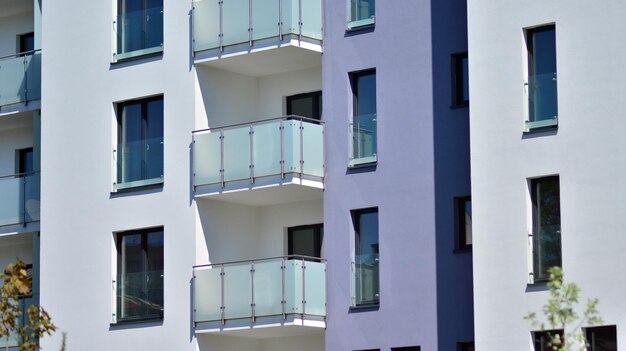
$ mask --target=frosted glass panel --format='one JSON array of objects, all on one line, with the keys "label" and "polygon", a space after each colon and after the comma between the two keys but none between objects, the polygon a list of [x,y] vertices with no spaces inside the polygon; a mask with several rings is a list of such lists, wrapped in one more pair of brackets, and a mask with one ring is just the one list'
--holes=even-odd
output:
[{"label": "frosted glass panel", "polygon": [[285,277],[286,277],[286,284],[285,288],[286,292],[286,313],[302,313],[302,261],[295,260],[287,261]]},{"label": "frosted glass panel", "polygon": [[249,41],[249,0],[223,0],[223,43],[225,46]]},{"label": "frosted glass panel", "polygon": [[306,0],[301,2],[302,6],[302,35],[306,37],[322,40],[322,0]]},{"label": "frosted glass panel", "polygon": [[211,133],[195,134],[193,148],[194,169],[195,173],[194,182],[195,186],[217,183],[221,182],[220,170],[221,168],[221,158],[220,133],[218,132]]},{"label": "frosted glass panel", "polygon": [[27,222],[34,221],[38,221],[40,218],[40,174],[35,174],[24,177],[24,181],[23,200],[25,215],[25,219]]},{"label": "frosted glass panel", "polygon": [[304,174],[322,177],[324,176],[323,163],[324,162],[323,157],[323,126],[321,125],[310,123],[303,123],[303,158],[304,162],[303,166],[304,170]]},{"label": "frosted glass panel", "polygon": [[12,104],[23,101],[25,87],[24,62],[26,57],[18,57],[14,58],[4,59],[0,61],[0,105]]},{"label": "frosted glass panel", "polygon": [[219,47],[220,43],[219,36],[220,32],[219,19],[219,7],[218,0],[203,0],[193,2],[194,9],[193,12],[193,28],[194,50],[197,51],[203,50],[211,48]]},{"label": "frosted glass panel", "polygon": [[253,40],[279,36],[279,29],[278,25],[279,21],[279,0],[252,0],[252,28]]},{"label": "frosted glass panel", "polygon": [[194,296],[195,320],[197,322],[216,320],[221,320],[221,278],[220,273],[221,271],[219,267],[211,269],[195,270],[195,276],[194,287],[195,291]]},{"label": "frosted glass panel", "polygon": [[283,34],[298,34],[299,30],[299,26],[298,24],[299,20],[298,7],[298,0],[286,0],[282,2],[282,14],[283,30]]},{"label": "frosted glass panel", "polygon": [[41,95],[41,53],[36,53],[32,55],[26,56],[26,64],[27,74],[26,72],[27,91],[24,100],[33,100],[40,99]]},{"label": "frosted glass panel", "polygon": [[225,315],[227,319],[232,319],[250,317],[252,316],[251,304],[252,302],[252,292],[251,288],[252,284],[251,274],[250,270],[251,268],[250,264],[246,264],[242,265],[224,266],[224,285]]},{"label": "frosted glass panel", "polygon": [[277,261],[271,261],[255,263],[255,300],[256,308],[255,312],[256,316],[261,316],[278,315],[282,313],[282,264],[282,260]]},{"label": "frosted glass panel", "polygon": [[224,180],[229,181],[246,179],[250,179],[250,130],[248,126],[241,128],[226,129],[223,133],[224,137]]},{"label": "frosted glass panel", "polygon": [[22,222],[22,208],[23,178],[0,178],[0,192],[2,199],[0,202],[0,225],[16,224]]},{"label": "frosted glass panel", "polygon": [[299,132],[300,121],[294,120],[288,120],[284,122],[284,147],[285,169],[285,173],[300,172],[300,130]]},{"label": "frosted glass panel", "polygon": [[325,263],[305,261],[305,298],[306,302],[305,307],[305,312],[307,315],[326,316],[326,309],[325,305],[326,301],[326,282]]},{"label": "frosted glass panel", "polygon": [[281,158],[281,154],[280,121],[274,121],[254,126],[253,142],[254,144],[254,169],[255,177],[260,177],[280,174],[281,168],[280,164]]}]

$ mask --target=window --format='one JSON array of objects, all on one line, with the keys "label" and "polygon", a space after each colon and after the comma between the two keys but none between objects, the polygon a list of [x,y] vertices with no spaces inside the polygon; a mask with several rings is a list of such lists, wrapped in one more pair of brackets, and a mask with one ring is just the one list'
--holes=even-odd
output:
[{"label": "window", "polygon": [[117,31],[117,44],[115,60],[117,60],[159,52],[163,52],[163,0],[118,0],[117,10],[118,14],[117,21],[115,22]]},{"label": "window", "polygon": [[461,351],[474,351],[475,349],[474,342],[460,342],[462,343],[458,343],[458,350]]},{"label": "window", "polygon": [[287,97],[287,115],[294,115],[311,118],[319,120],[321,119],[322,107],[322,94],[321,90],[316,92],[295,95]]},{"label": "window", "polygon": [[589,344],[588,351],[617,351],[617,347],[616,326],[604,326],[600,327],[587,328],[585,329],[587,341]]},{"label": "window", "polygon": [[452,55],[453,72],[453,107],[461,107],[469,105],[469,89],[468,56],[467,51],[463,53],[455,54]]},{"label": "window", "polygon": [[352,212],[355,235],[355,255],[353,271],[354,284],[353,291],[353,300],[352,305],[356,307],[363,306],[378,305],[380,297],[379,288],[379,253],[378,222],[378,208],[370,208],[368,209],[356,210]]},{"label": "window", "polygon": [[557,103],[557,79],[556,56],[556,48],[555,25],[550,25],[527,30],[528,72],[528,114],[527,129],[530,129],[557,125],[558,108]]},{"label": "window", "polygon": [[471,196],[456,198],[457,230],[457,249],[462,250],[471,249],[472,245],[472,217]]},{"label": "window", "polygon": [[561,242],[559,176],[556,176],[534,179],[531,180],[532,221],[533,221],[532,238],[532,249],[533,263],[532,282],[545,281],[549,279],[548,269],[556,266],[561,267]]},{"label": "window", "polygon": [[154,98],[130,101],[118,104],[118,113],[117,117],[118,129],[117,168],[117,181],[115,185],[115,190],[161,183],[163,182],[163,96]]},{"label": "window", "polygon": [[163,319],[163,278],[164,242],[163,227],[118,233],[116,242],[117,252],[117,289],[116,310],[117,322],[159,318]]},{"label": "window", "polygon": [[35,47],[34,42],[34,32],[32,32],[28,33],[22,34],[18,36],[18,52],[21,53],[29,52],[33,51]]},{"label": "window", "polygon": [[33,149],[31,146],[30,148],[20,149],[16,151],[17,155],[17,173],[21,175],[33,173],[34,169],[34,158]]},{"label": "window", "polygon": [[560,340],[563,340],[563,330],[554,330],[550,331],[544,331],[531,333],[533,334],[534,351],[551,351],[558,348],[561,345],[552,345],[552,339],[551,337],[558,334],[560,336]]},{"label": "window", "polygon": [[316,225],[311,225],[292,227],[288,229],[288,255],[295,255],[321,258],[321,250],[323,238],[323,224],[314,224]]},{"label": "window", "polygon": [[348,30],[360,28],[365,26],[369,26],[375,24],[375,0],[348,0],[348,7],[349,5],[348,13],[349,17],[347,26]]},{"label": "window", "polygon": [[351,127],[351,145],[350,166],[366,165],[376,163],[377,159],[377,131],[376,122],[377,118],[376,109],[376,74],[375,70],[369,70],[353,73],[351,76],[353,95],[353,119]]}]

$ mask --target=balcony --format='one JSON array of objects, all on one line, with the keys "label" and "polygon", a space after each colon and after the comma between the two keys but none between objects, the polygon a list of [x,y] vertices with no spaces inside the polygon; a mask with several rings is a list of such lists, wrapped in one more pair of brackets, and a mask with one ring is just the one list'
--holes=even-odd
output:
[{"label": "balcony", "polygon": [[[282,198],[289,201],[303,200],[318,195],[323,188],[324,166],[324,127],[320,121],[298,116],[290,116],[280,118],[247,123],[220,128],[201,130],[193,133],[193,151],[194,185],[196,196],[215,196],[236,202],[243,195],[242,190],[265,189],[268,203],[254,203],[254,205],[263,205],[271,203],[280,203]],[[257,191],[256,201],[263,201],[261,191]]]},{"label": "balcony", "polygon": [[194,52],[217,49],[222,52],[229,47],[243,44],[246,50],[269,43],[275,45],[289,43],[293,40],[298,40],[294,44],[299,46],[305,43],[320,46],[323,40],[322,25],[322,0],[201,0],[193,2],[193,36]]},{"label": "balcony", "polygon": [[[16,323],[19,328],[28,324],[28,316],[27,312],[29,307],[32,305],[39,306],[39,300],[38,296],[30,295],[26,295],[19,298],[18,303],[22,314],[17,318]],[[3,346],[13,349],[13,348],[17,349],[19,346],[19,342],[22,341],[20,335],[16,333],[10,333],[9,337],[3,336],[1,342]]]},{"label": "balcony", "polygon": [[34,100],[39,100],[41,96],[41,54],[39,50],[34,50],[8,56],[0,57],[0,110],[6,106],[21,103],[26,104]]},{"label": "balcony", "polygon": [[26,224],[30,222],[39,221],[40,211],[40,193],[39,189],[40,185],[40,175],[37,173],[30,173],[26,174],[19,174],[0,177],[0,193],[3,197],[0,201],[0,226],[4,226],[20,224]]},{"label": "balcony", "polygon": [[272,335],[297,335],[302,332],[302,328],[323,331],[326,325],[326,264],[323,259],[294,256],[285,256],[257,260],[195,266],[193,287],[194,320],[196,333],[221,333],[225,335],[246,336],[253,336],[272,327]]}]

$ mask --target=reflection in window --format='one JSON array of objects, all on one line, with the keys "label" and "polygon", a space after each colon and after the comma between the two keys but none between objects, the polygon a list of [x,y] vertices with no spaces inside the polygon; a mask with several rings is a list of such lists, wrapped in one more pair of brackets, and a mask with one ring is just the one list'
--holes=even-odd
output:
[{"label": "reflection in window", "polygon": [[375,70],[368,70],[352,74],[353,104],[352,138],[351,143],[352,150],[350,166],[373,163],[377,162],[377,125],[376,102],[376,74]]},{"label": "reflection in window", "polygon": [[375,21],[375,0],[349,0],[349,7],[350,5],[349,14],[348,29],[350,29],[373,24]]},{"label": "reflection in window", "polygon": [[159,228],[119,233],[117,235],[117,265],[118,269],[117,280],[117,321],[124,321],[142,319],[163,318],[163,266],[164,256],[163,251],[164,247],[163,228]]},{"label": "reflection in window", "polygon": [[118,0],[117,36],[117,54],[119,58],[134,56],[130,54],[134,52],[139,55],[149,53],[144,51],[158,52],[162,50],[163,40],[163,0]]},{"label": "reflection in window", "polygon": [[529,122],[554,121],[553,126],[556,122],[558,114],[557,97],[557,78],[555,25],[535,28],[527,31],[528,69],[529,116]]},{"label": "reflection in window", "polygon": [[472,245],[472,216],[471,197],[467,197],[457,198],[456,200],[457,210],[457,249],[463,250],[464,249],[471,249]]},{"label": "reflection in window", "polygon": [[561,228],[560,205],[559,176],[553,176],[551,177],[540,178],[531,180],[531,198],[532,204],[533,226],[532,236],[533,238],[533,277],[534,281],[544,281],[549,279],[548,269],[556,266],[561,267]]},{"label": "reflection in window", "polygon": [[379,285],[379,263],[378,210],[377,208],[366,209],[353,211],[353,216],[355,236],[354,288],[353,306],[357,306],[378,305],[380,300]]}]

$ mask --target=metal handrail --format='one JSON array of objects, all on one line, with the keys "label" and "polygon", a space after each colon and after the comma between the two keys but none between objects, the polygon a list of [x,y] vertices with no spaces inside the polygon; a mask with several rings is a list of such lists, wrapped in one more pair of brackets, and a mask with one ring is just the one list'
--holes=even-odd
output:
[{"label": "metal handrail", "polygon": [[192,268],[194,269],[206,267],[228,265],[244,263],[253,263],[267,261],[282,259],[289,260],[289,259],[312,260],[317,261],[322,263],[326,263],[327,259],[316,257],[301,255],[286,255],[284,256],[280,256],[265,258],[256,259],[248,260],[244,260],[225,262],[207,264],[199,265],[194,265]]},{"label": "metal handrail", "polygon": [[34,49],[36,50],[31,50],[8,55],[4,56],[0,56],[0,60],[6,59],[9,58],[20,57],[25,56],[36,53],[41,51],[41,49]]},{"label": "metal handrail", "polygon": [[324,125],[324,122],[313,118],[296,115],[287,115],[285,116],[272,118],[247,122],[240,123],[218,127],[208,128],[193,131],[192,134],[209,131],[217,131],[225,129],[228,129],[236,127],[247,126],[258,124],[271,121],[290,120],[299,120],[304,122],[308,122],[321,125]]},{"label": "metal handrail", "polygon": [[33,172],[17,173],[15,174],[0,176],[0,179],[7,178],[19,178],[31,175],[39,174],[41,172],[37,171],[35,171]]}]

